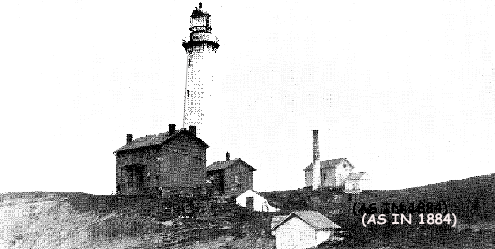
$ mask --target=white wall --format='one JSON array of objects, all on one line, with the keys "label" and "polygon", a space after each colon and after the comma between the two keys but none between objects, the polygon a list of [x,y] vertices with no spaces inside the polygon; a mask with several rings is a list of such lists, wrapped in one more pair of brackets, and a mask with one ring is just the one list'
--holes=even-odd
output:
[{"label": "white wall", "polygon": [[317,244],[321,244],[323,242],[328,240],[333,233],[333,231],[317,231],[316,234],[317,239],[316,237]]},{"label": "white wall", "polygon": [[307,187],[311,187],[312,185],[312,171],[305,171],[305,186]]},{"label": "white wall", "polygon": [[303,249],[311,247],[316,246],[316,233],[314,229],[306,223],[297,217],[293,217],[280,226],[275,230],[276,242],[276,249]]},{"label": "white wall", "polygon": [[[335,172],[335,168],[326,168],[322,170],[322,175],[325,174],[326,174],[326,178],[322,185],[326,187],[330,186],[333,187],[335,186],[336,182]],[[323,175],[322,178],[323,180]]]},{"label": "white wall", "polygon": [[336,183],[336,187],[340,186],[344,186],[345,180],[348,175],[351,171],[345,170],[348,168],[347,165],[345,169],[343,166],[343,162],[340,162],[336,167],[335,171]]}]

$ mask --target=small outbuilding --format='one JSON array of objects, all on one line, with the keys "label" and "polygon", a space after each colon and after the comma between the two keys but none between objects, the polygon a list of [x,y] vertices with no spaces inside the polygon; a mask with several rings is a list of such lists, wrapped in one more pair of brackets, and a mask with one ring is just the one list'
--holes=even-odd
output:
[{"label": "small outbuilding", "polygon": [[255,191],[251,190],[247,190],[236,198],[236,203],[242,207],[246,207],[254,211],[263,212],[278,212],[281,210],[270,203],[269,200],[259,193]]},{"label": "small outbuilding", "polygon": [[230,158],[230,153],[226,152],[226,161],[217,161],[210,165],[206,169],[207,179],[209,179],[212,183],[216,192],[221,195],[233,196],[237,196],[242,193],[250,189],[253,189],[253,173],[256,169],[241,159],[237,158],[232,160]]},{"label": "small outbuilding", "polygon": [[358,173],[350,173],[346,179],[345,184],[345,192],[348,193],[359,193],[363,191],[361,190],[369,190],[370,178],[368,173],[364,172],[360,172]]},{"label": "small outbuilding", "polygon": [[272,234],[274,234],[276,238],[276,249],[302,249],[315,247],[326,241],[336,239],[335,234],[335,230],[340,229],[340,227],[329,219],[320,213],[315,211],[297,211],[291,213],[276,224],[272,229]]}]

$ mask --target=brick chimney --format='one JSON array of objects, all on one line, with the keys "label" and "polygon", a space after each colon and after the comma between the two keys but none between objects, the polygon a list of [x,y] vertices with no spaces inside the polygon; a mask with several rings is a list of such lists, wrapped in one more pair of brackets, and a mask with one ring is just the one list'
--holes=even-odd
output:
[{"label": "brick chimney", "polygon": [[169,135],[172,135],[175,131],[175,124],[169,124]]},{"label": "brick chimney", "polygon": [[318,130],[313,130],[313,163],[317,160],[321,159],[320,158],[319,150],[318,135]]},{"label": "brick chimney", "polygon": [[230,154],[228,151],[226,154],[226,161],[229,161],[230,159]]},{"label": "brick chimney", "polygon": [[126,139],[126,144],[128,145],[132,142],[133,136],[132,134],[127,134]]},{"label": "brick chimney", "polygon": [[314,190],[318,189],[321,185],[321,176],[320,157],[318,139],[318,130],[313,130],[313,182],[312,186]]},{"label": "brick chimney", "polygon": [[195,137],[196,135],[196,126],[189,126],[189,130]]}]

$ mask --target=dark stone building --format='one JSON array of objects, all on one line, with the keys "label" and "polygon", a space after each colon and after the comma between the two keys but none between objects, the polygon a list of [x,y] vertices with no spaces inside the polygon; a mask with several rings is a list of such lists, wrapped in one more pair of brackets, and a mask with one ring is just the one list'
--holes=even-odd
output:
[{"label": "dark stone building", "polygon": [[253,173],[256,169],[239,158],[233,159],[235,160],[230,160],[230,155],[227,151],[225,161],[219,161],[215,162],[207,167],[207,178],[211,181],[216,192],[220,194],[231,195],[231,196],[235,195],[236,196],[248,190],[253,190]]},{"label": "dark stone building", "polygon": [[159,194],[169,191],[176,191],[189,190],[198,187],[202,187],[206,181],[206,150],[208,146],[206,143],[196,136],[196,126],[190,126],[188,130],[184,128],[179,130],[175,130],[175,125],[170,123],[168,132],[138,138],[133,140],[132,134],[127,134],[127,143],[113,153],[116,155],[116,175],[117,193],[126,195],[149,194]]}]

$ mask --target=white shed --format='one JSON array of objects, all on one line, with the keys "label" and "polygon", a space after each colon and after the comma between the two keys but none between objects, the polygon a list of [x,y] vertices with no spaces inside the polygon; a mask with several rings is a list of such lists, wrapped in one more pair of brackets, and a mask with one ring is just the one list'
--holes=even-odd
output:
[{"label": "white shed", "polygon": [[236,197],[236,203],[241,206],[244,207],[250,208],[255,211],[264,212],[277,212],[281,210],[269,204],[268,200],[257,192],[256,192],[252,190],[248,190]]},{"label": "white shed", "polygon": [[345,185],[345,192],[348,193],[358,193],[362,191],[363,190],[369,190],[370,180],[369,174],[365,172],[360,172],[358,173],[352,173],[346,178]]},{"label": "white shed", "polygon": [[276,249],[302,249],[315,247],[326,241],[335,239],[335,229],[339,229],[341,227],[336,224],[320,213],[315,211],[297,211],[290,214],[273,227],[273,233],[276,238]]}]

